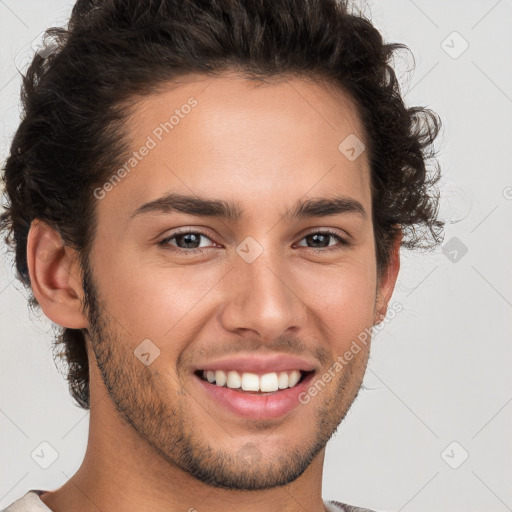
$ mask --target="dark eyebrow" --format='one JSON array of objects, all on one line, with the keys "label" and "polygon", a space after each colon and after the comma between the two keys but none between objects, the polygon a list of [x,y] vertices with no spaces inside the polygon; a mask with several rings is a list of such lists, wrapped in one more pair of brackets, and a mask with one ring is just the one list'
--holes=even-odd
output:
[{"label": "dark eyebrow", "polygon": [[242,211],[237,204],[215,199],[209,199],[173,193],[169,194],[144,204],[137,208],[130,216],[131,219],[142,214],[153,213],[162,213],[179,212],[187,214],[199,216],[218,217],[233,221],[239,220],[242,216]]},{"label": "dark eyebrow", "polygon": [[362,204],[358,201],[352,198],[346,197],[335,197],[333,198],[326,198],[310,199],[303,202],[298,201],[292,210],[285,212],[284,217],[288,220],[339,215],[337,214],[355,213],[359,214],[366,219],[366,212]]},{"label": "dark eyebrow", "polygon": [[[143,214],[154,213],[164,214],[174,212],[178,212],[198,216],[217,217],[234,222],[239,221],[243,215],[243,211],[239,204],[217,199],[210,199],[174,193],[170,193],[162,197],[144,204],[139,207],[130,215],[130,219]],[[348,213],[357,213],[366,219],[366,211],[360,202],[352,198],[346,197],[310,199],[304,201],[298,201],[292,209],[284,212],[284,217],[289,220],[337,215]]]}]

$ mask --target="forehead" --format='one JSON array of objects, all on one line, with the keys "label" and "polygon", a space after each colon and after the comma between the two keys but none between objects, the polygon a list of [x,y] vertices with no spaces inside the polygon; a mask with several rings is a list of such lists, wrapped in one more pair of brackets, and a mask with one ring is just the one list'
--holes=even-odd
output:
[{"label": "forehead", "polygon": [[343,91],[327,82],[318,83],[308,79],[289,77],[262,82],[231,74],[218,76],[190,75],[161,88],[159,92],[142,98],[133,104],[127,128],[136,159],[122,180],[108,196],[106,202],[122,198],[126,208],[125,214],[130,214],[143,203],[172,192],[225,199],[238,205],[247,199],[248,210],[283,203],[296,204],[297,199],[305,196],[346,195],[355,197],[362,203],[370,201],[369,172],[366,151],[353,161],[343,152],[346,140],[363,142],[366,138],[355,104]]}]

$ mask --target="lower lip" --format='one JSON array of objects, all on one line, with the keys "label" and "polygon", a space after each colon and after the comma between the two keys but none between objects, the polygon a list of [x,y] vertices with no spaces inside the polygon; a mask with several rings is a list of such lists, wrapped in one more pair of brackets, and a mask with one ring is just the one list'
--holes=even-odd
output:
[{"label": "lower lip", "polygon": [[273,393],[260,394],[252,393],[246,393],[234,390],[230,388],[218,386],[202,379],[196,375],[193,376],[199,383],[204,391],[216,402],[233,413],[246,418],[255,419],[270,419],[282,417],[302,403],[299,400],[299,395],[306,391],[315,372],[310,372],[302,382],[292,388],[277,391]]}]

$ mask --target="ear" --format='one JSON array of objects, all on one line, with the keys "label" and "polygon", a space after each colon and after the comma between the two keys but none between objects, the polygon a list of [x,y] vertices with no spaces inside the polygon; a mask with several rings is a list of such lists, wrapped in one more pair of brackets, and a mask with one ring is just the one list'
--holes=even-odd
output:
[{"label": "ear", "polygon": [[89,326],[86,316],[82,312],[82,303],[84,296],[81,281],[80,267],[76,251],[65,245],[59,233],[47,223],[39,219],[34,219],[31,224],[27,241],[27,261],[32,291],[45,315],[53,322],[63,327],[76,329],[85,328]]},{"label": "ear", "polygon": [[386,317],[388,305],[395,287],[396,282],[400,267],[400,245],[403,237],[403,233],[401,230],[395,237],[392,243],[392,248],[389,261],[387,267],[383,270],[382,275],[378,278],[377,287],[377,295],[376,299],[374,323],[376,324],[381,322]]}]

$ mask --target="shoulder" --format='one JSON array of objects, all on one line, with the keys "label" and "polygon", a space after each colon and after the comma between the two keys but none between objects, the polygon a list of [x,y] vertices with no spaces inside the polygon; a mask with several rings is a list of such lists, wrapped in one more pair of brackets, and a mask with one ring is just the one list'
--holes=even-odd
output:
[{"label": "shoulder", "polygon": [[[1,510],[0,512],[52,512],[44,503],[39,496],[46,491],[41,490],[30,490],[22,497],[10,505],[5,509]],[[376,512],[369,509],[352,506],[336,501],[324,501],[324,503],[328,512]]]},{"label": "shoulder", "polygon": [[375,512],[375,511],[346,504],[336,501],[329,500],[324,502],[326,506],[328,512]]},{"label": "shoulder", "polygon": [[1,512],[52,512],[44,503],[39,496],[46,491],[40,490],[29,490],[25,495],[14,502],[6,508],[0,511]]}]

